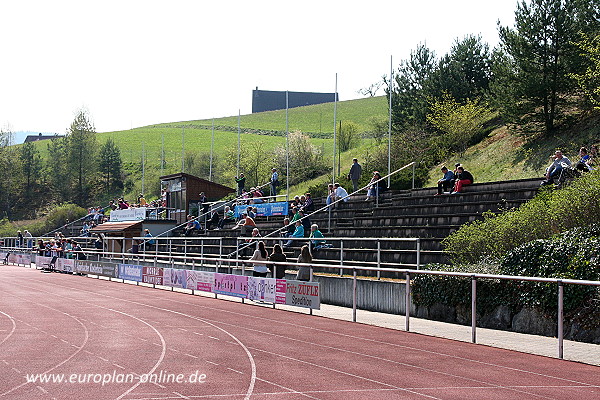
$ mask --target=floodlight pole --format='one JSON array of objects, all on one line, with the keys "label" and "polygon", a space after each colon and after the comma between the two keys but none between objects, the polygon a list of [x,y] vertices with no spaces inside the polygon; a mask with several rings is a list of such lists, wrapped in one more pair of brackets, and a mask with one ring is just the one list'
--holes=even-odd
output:
[{"label": "floodlight pole", "polygon": [[185,172],[185,167],[184,156],[185,158],[184,152],[185,148],[184,135],[184,129],[186,129],[182,126],[182,163],[182,173]]},{"label": "floodlight pole", "polygon": [[289,93],[286,89],[286,202],[289,202],[289,114],[288,116],[289,108]]},{"label": "floodlight pole", "polygon": [[[391,170],[391,139],[392,117],[392,105],[393,83],[393,63],[392,56],[390,56],[390,73],[389,96],[389,111],[388,134],[388,174]],[[391,176],[388,176],[388,183],[387,181],[388,189],[391,185]]]},{"label": "floodlight pole", "polygon": [[240,172],[240,162],[241,142],[241,137],[240,124],[241,112],[239,108],[238,111],[238,142],[237,161],[237,172],[236,176],[239,178]]},{"label": "floodlight pole", "polygon": [[212,128],[211,145],[210,156],[209,175],[209,181],[212,181],[212,171],[213,161],[214,141],[214,118],[213,116],[212,123]]},{"label": "floodlight pole", "polygon": [[334,123],[333,150],[333,156],[332,179],[332,183],[335,183],[335,177],[336,155],[336,145],[337,123],[337,84],[338,86],[337,77],[337,72],[335,75],[335,82],[334,105]]}]

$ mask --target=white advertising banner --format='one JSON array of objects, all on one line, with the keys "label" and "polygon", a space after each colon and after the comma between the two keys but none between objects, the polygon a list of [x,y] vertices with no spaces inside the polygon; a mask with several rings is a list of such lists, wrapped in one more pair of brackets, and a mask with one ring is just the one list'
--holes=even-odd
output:
[{"label": "white advertising banner", "polygon": [[146,207],[141,207],[139,208],[132,208],[121,210],[117,210],[111,211],[110,216],[110,222],[138,221],[144,220],[146,215]]}]

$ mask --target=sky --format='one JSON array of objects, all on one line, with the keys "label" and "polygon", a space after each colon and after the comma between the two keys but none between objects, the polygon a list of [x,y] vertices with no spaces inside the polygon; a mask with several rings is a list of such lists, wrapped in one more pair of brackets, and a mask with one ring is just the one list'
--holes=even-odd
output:
[{"label": "sky", "polygon": [[448,52],[455,40],[469,34],[481,35],[491,48],[498,44],[497,23],[513,26],[516,0],[448,0],[290,1],[200,1],[106,0],[48,1],[21,0],[0,2],[0,127],[12,130],[64,134],[79,109],[88,110],[98,132],[121,130],[158,123],[203,119],[251,113],[252,89],[328,92],[334,92],[336,75],[340,101],[363,97],[356,92],[389,74],[391,56],[395,67],[423,42],[439,56]]}]

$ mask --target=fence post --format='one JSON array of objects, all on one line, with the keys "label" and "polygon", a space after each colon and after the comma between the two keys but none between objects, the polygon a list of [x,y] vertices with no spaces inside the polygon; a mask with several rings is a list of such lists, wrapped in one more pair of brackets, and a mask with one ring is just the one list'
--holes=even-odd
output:
[{"label": "fence post", "polygon": [[417,238],[416,247],[417,254],[416,255],[416,267],[418,271],[420,269],[421,257],[421,243],[420,238]]},{"label": "fence post", "polygon": [[472,276],[472,282],[471,280],[472,285],[471,292],[472,297],[471,306],[472,310],[471,315],[472,322],[471,320],[472,336],[472,343],[476,343],[476,298],[477,282],[477,278],[474,276]]},{"label": "fence post", "polygon": [[410,273],[406,272],[405,289],[405,329],[408,333],[410,330],[410,277]]},{"label": "fence post", "polygon": [[357,306],[357,275],[356,268],[353,267],[353,322],[356,322]]},{"label": "fence post", "polygon": [[563,342],[564,338],[563,319],[564,290],[564,286],[562,281],[558,281],[558,336],[557,334],[558,340],[558,355],[559,359],[563,359]]},{"label": "fence post", "polygon": [[381,245],[379,237],[377,240],[377,269],[378,267],[377,274],[377,279],[380,280],[381,278]]},{"label": "fence post", "polygon": [[205,265],[204,264],[204,238],[202,238],[201,241],[201,266]]},{"label": "fence post", "polygon": [[344,240],[340,239],[340,276],[343,276],[343,272],[344,248],[343,241]]}]

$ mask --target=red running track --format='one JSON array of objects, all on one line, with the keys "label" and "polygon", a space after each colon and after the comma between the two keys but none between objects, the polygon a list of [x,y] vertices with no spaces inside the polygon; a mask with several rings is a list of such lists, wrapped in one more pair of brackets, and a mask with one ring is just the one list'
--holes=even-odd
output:
[{"label": "red running track", "polygon": [[[42,274],[39,270],[2,265],[0,269],[0,399],[283,399],[345,399],[600,399],[600,368],[593,366],[371,326],[240,303],[64,274]],[[56,382],[26,382],[26,374],[40,374]],[[200,383],[188,380],[202,374],[206,376]],[[179,373],[182,381],[174,382]],[[149,375],[151,382],[143,382]]]}]

